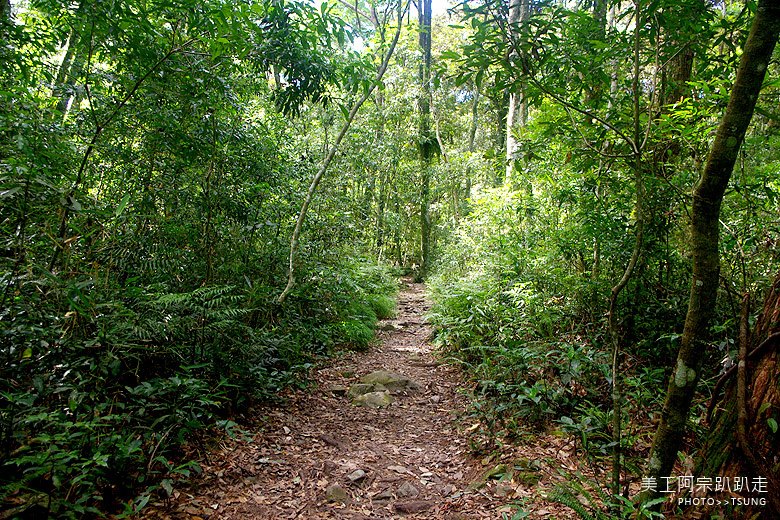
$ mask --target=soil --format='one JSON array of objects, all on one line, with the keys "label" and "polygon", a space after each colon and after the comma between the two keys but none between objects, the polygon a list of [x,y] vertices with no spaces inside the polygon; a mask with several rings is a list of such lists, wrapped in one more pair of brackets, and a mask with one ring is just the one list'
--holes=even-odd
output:
[{"label": "soil", "polygon": [[[335,357],[329,365],[311,370],[309,388],[291,394],[284,407],[264,409],[239,438],[227,440],[200,462],[203,472],[187,489],[176,489],[168,502],[149,505],[141,514],[145,518],[248,520],[329,519],[367,520],[372,519],[424,519],[451,520],[512,518],[521,503],[529,518],[568,518],[572,511],[544,500],[544,491],[562,479],[558,470],[574,471],[578,469],[572,446],[559,436],[543,434],[525,440],[522,446],[505,445],[487,457],[474,455],[469,434],[479,426],[468,415],[469,401],[460,369],[439,359],[429,341],[432,330],[423,317],[429,308],[422,285],[406,280],[398,298],[396,318],[379,322],[377,346],[364,353],[350,353]],[[423,388],[394,395],[392,405],[378,409],[356,406],[342,392],[365,374],[383,369],[409,377]],[[514,460],[532,461],[537,477],[528,479],[528,471],[487,475],[498,468],[512,468]]]}]

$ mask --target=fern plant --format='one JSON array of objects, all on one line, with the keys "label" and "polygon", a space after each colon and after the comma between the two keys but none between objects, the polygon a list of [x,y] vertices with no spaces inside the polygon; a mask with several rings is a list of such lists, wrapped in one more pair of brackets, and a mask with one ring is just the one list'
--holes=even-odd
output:
[{"label": "fern plant", "polygon": [[614,520],[663,518],[663,514],[653,509],[666,499],[662,497],[645,503],[636,504],[623,496],[612,496],[598,483],[583,477],[580,473],[567,475],[567,481],[554,487],[552,491],[548,493],[547,499],[566,506],[572,510],[583,520]]}]

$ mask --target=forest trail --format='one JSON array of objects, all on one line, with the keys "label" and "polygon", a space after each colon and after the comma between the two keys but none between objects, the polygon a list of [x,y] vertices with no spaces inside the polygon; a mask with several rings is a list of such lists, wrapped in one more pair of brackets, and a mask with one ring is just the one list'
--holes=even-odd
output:
[{"label": "forest trail", "polygon": [[[467,409],[467,398],[459,389],[463,382],[458,368],[435,360],[428,339],[432,331],[423,318],[430,306],[424,296],[424,285],[406,281],[398,299],[396,318],[381,321],[377,333],[380,344],[365,353],[351,353],[335,358],[328,366],[312,371],[313,387],[293,393],[285,407],[264,410],[256,425],[247,429],[248,437],[225,442],[202,462],[204,472],[189,490],[175,491],[169,508],[159,504],[145,510],[144,518],[249,520],[338,519],[360,520],[381,519],[453,519],[511,518],[513,510],[506,505],[519,498],[516,487],[483,477],[492,466],[483,464],[471,454],[459,415]],[[420,389],[397,393],[391,406],[375,409],[353,405],[351,398],[340,394],[362,376],[381,369],[401,374],[420,384]],[[534,518],[547,517],[549,510],[535,511]]]}]

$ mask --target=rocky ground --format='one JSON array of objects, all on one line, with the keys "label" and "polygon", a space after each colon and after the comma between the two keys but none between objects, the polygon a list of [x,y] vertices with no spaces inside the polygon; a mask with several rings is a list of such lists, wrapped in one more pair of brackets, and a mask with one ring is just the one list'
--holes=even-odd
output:
[{"label": "rocky ground", "polygon": [[[155,504],[144,510],[144,518],[199,519],[350,519],[510,519],[520,510],[512,504],[522,504],[528,518],[568,518],[572,512],[543,500],[543,491],[559,480],[558,470],[577,470],[571,446],[558,437],[545,435],[517,447],[506,446],[489,457],[475,458],[469,446],[468,430],[472,427],[465,414],[468,403],[460,370],[437,359],[428,340],[431,330],[423,318],[428,308],[422,285],[406,282],[399,296],[396,318],[380,322],[379,345],[365,353],[353,353],[335,358],[330,365],[312,371],[313,386],[291,396],[286,407],[266,409],[243,438],[225,441],[201,462],[204,472],[189,489],[175,490],[169,502]],[[365,377],[380,370],[371,381]]]}]

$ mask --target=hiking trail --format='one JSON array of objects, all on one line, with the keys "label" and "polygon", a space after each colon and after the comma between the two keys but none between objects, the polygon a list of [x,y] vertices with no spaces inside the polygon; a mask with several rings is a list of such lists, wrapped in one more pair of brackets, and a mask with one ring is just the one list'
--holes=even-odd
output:
[{"label": "hiking trail", "polygon": [[[458,367],[438,361],[428,340],[432,330],[423,317],[431,306],[424,296],[424,285],[405,280],[397,301],[396,317],[378,323],[377,345],[365,353],[350,352],[333,358],[326,366],[310,370],[311,388],[291,393],[284,407],[264,408],[240,438],[226,440],[200,462],[203,472],[188,489],[175,490],[168,504],[157,503],[145,509],[140,516],[147,519],[304,520],[336,519],[351,520],[399,519],[459,520],[511,518],[517,509],[507,506],[529,496],[539,496],[537,485],[540,479],[549,480],[554,473],[542,465],[512,474],[512,464],[497,464],[520,455],[532,460],[542,458],[565,460],[567,447],[560,439],[541,441],[535,446],[508,447],[495,458],[478,459],[471,452],[466,431],[471,425],[461,419],[468,406],[468,397],[460,390],[464,384]],[[361,377],[380,370],[406,376],[406,384],[375,397],[389,396],[393,403],[379,408],[356,406],[348,393]],[[549,518],[553,513],[566,515],[565,507],[536,500],[530,510],[530,518]]]}]

